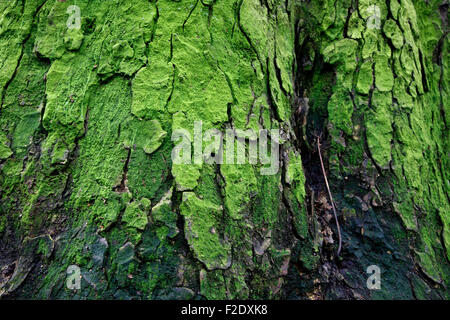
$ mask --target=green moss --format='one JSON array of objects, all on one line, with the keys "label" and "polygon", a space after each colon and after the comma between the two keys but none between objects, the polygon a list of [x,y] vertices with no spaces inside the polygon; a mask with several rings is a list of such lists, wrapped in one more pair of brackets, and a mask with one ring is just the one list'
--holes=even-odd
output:
[{"label": "green moss", "polygon": [[372,69],[372,65],[373,65],[371,61],[365,61],[361,66],[358,75],[358,80],[356,88],[360,94],[368,94],[373,83]]},{"label": "green moss", "polygon": [[110,227],[114,223],[117,221],[120,212],[122,208],[122,204],[119,197],[111,195],[106,200],[97,199],[91,209],[92,214],[89,216],[93,217],[101,229],[105,229]]},{"label": "green moss", "polygon": [[129,148],[134,147],[142,148],[147,154],[150,154],[157,150],[161,145],[163,140],[167,133],[161,128],[161,124],[156,120],[151,120],[147,121],[143,120],[138,120],[134,118],[130,118],[121,125],[121,138],[125,147]]},{"label": "green moss", "polygon": [[336,128],[342,130],[348,134],[352,133],[352,124],[351,120],[353,112],[353,104],[351,100],[349,92],[339,88],[336,92],[334,92],[329,101],[327,106],[328,110],[329,120]]},{"label": "green moss", "polygon": [[323,54],[325,58],[325,61],[334,64],[337,62],[343,63],[344,69],[349,70],[353,70],[356,65],[355,54],[356,54],[356,50],[358,46],[358,42],[352,39],[341,39],[329,45],[323,49]]},{"label": "green moss", "polygon": [[133,94],[132,113],[140,118],[154,119],[165,112],[168,101],[173,89],[172,87],[174,68],[172,64],[164,59],[157,59],[157,57],[153,57],[150,61],[150,65],[139,70],[133,80]]},{"label": "green moss", "polygon": [[51,254],[52,246],[52,240],[47,237],[43,238],[41,238],[38,243],[37,253],[40,254],[41,254],[45,257],[47,257]]},{"label": "green moss", "polygon": [[[226,299],[248,299],[250,290],[245,280],[246,278],[246,274],[245,270],[242,266],[238,266],[235,264],[230,267],[230,272],[232,276],[227,276],[227,273],[224,278],[225,282],[225,287],[227,290],[226,295]],[[224,293],[220,292],[220,294],[221,295]],[[208,280],[210,278],[207,276]],[[219,279],[218,283],[219,285]]]},{"label": "green moss", "polygon": [[293,186],[293,191],[296,198],[299,203],[303,203],[305,199],[306,194],[305,187],[305,176],[304,176],[302,163],[300,155],[295,155],[292,151],[289,155],[289,163],[287,167],[287,171],[286,182]]},{"label": "green moss", "polygon": [[388,59],[384,56],[380,55],[375,58],[375,82],[376,86],[379,90],[383,92],[387,91],[391,91],[393,87],[394,79],[392,72],[391,67],[388,63]]},{"label": "green moss", "polygon": [[166,190],[172,186],[172,182],[170,168],[171,164],[170,157],[166,156],[170,153],[172,145],[165,143],[156,151],[150,155],[146,153],[141,149],[132,150],[128,164],[127,179],[127,186],[134,197],[138,198],[145,197],[152,200],[158,199],[163,195]]},{"label": "green moss", "polygon": [[195,190],[197,195],[201,198],[211,202],[219,206],[222,202],[222,198],[219,187],[218,182],[218,177],[217,166],[213,164],[209,165],[210,164],[204,164],[201,171],[201,175],[199,179],[199,182]]},{"label": "green moss", "polygon": [[3,216],[0,216],[0,235],[4,231],[6,227],[7,219],[5,215],[1,215]]},{"label": "green moss", "polygon": [[349,36],[353,39],[359,39],[363,36],[362,35],[364,29],[364,27],[363,20],[362,22],[360,18],[359,20],[358,12],[354,11],[351,15],[349,21],[348,28],[348,32]]},{"label": "green moss", "polygon": [[143,230],[148,223],[147,212],[150,206],[150,200],[147,199],[143,197],[140,201],[136,201],[128,204],[122,217],[122,220],[128,228],[134,228],[138,230]]},{"label": "green moss", "polygon": [[388,19],[385,23],[383,27],[383,30],[387,37],[391,39],[393,44],[395,48],[399,49],[402,47],[403,43],[403,36],[401,31],[399,27],[395,21],[391,19]]},{"label": "green moss", "polygon": [[179,231],[177,225],[177,218],[178,218],[177,214],[173,211],[171,207],[172,203],[170,199],[172,196],[172,189],[168,191],[168,192],[159,203],[155,205],[152,209],[151,214],[152,221],[163,229],[162,233],[166,236],[172,238],[176,236]]},{"label": "green moss", "polygon": [[[74,188],[71,197],[71,204],[83,210],[87,207],[87,202],[97,199],[100,203],[105,199],[111,198],[113,187],[120,186],[128,152],[118,140],[121,125],[128,117],[131,103],[129,95],[129,89],[127,81],[120,78],[115,78],[107,86],[95,87],[98,93],[90,97],[89,104],[96,107],[91,109],[85,137],[79,141],[80,153],[73,170]],[[116,216],[115,212],[112,217]]]},{"label": "green moss", "polygon": [[182,191],[189,190],[193,190],[198,184],[198,180],[200,176],[200,171],[201,165],[197,165],[173,164],[172,169],[172,173],[177,183],[177,190]]},{"label": "green moss", "polygon": [[200,291],[202,295],[211,300],[222,300],[227,298],[226,294],[225,281],[221,270],[212,271],[200,270]]},{"label": "green moss", "polygon": [[0,133],[0,160],[3,160],[9,158],[12,154],[13,153],[10,149],[7,144],[7,140],[8,141],[5,135],[6,134]]},{"label": "green moss", "polygon": [[[389,104],[385,104],[378,96],[384,94],[374,91],[372,99],[372,103],[376,108],[376,112],[369,111],[365,117],[367,142],[373,158],[380,167],[388,167],[391,156],[391,147],[392,133],[391,116],[388,109]],[[388,102],[391,98],[388,94]]]},{"label": "green moss", "polygon": [[[0,61],[2,61],[2,66],[0,69],[0,96],[3,100],[5,86],[10,80],[15,72],[21,57],[23,50],[22,44],[31,31],[31,28],[34,21],[34,16],[37,9],[42,3],[42,0],[33,0],[19,5],[15,2],[7,2],[1,4],[1,9],[0,20],[4,22],[0,28],[0,34],[2,34],[0,41]],[[3,105],[3,101],[0,100],[0,105]]]},{"label": "green moss", "polygon": [[40,124],[40,119],[41,115],[39,111],[36,111],[23,115],[21,120],[17,124],[14,131],[12,139],[13,142],[11,146],[12,150],[17,154],[23,154],[32,141],[33,135],[39,126]]},{"label": "green moss", "polygon": [[64,38],[64,43],[67,49],[67,50],[74,51],[78,50],[81,46],[84,37],[82,32],[80,30],[74,29],[69,29],[66,33],[65,37]]},{"label": "green moss", "polygon": [[274,175],[266,175],[258,177],[257,182],[257,188],[260,194],[265,196],[263,197],[257,197],[253,206],[252,207],[252,219],[255,226],[260,227],[266,227],[270,229],[273,227],[277,220],[277,212],[280,200],[282,195],[280,191],[281,177],[281,173]]},{"label": "green moss", "polygon": [[225,197],[225,205],[229,214],[232,219],[240,219],[246,210],[245,205],[249,203],[252,197],[257,191],[257,181],[252,167],[247,164],[237,165],[225,164],[221,165],[220,169],[225,181],[224,193]]},{"label": "green moss", "polygon": [[221,227],[219,220],[222,215],[222,208],[204,200],[199,199],[193,193],[185,192],[183,195],[183,201],[180,207],[180,211],[185,219],[185,237],[197,258],[204,263],[208,270],[218,269],[225,269],[231,265],[231,248],[229,243],[220,237]]}]

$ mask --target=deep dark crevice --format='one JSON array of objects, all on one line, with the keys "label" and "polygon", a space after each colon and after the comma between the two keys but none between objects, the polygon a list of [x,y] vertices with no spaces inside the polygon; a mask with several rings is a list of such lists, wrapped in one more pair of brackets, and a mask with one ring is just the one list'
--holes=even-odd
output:
[{"label": "deep dark crevice", "polygon": [[242,26],[240,18],[240,12],[243,0],[239,0],[236,7],[236,12],[237,22],[239,29],[243,35],[246,39],[250,47],[255,54],[260,64],[261,70],[264,71],[264,65],[259,55],[248,34],[247,34]]},{"label": "deep dark crevice", "polygon": [[349,6],[346,19],[344,26],[343,34],[344,38],[349,38],[348,34],[348,30],[350,18],[353,12],[353,7],[351,6]]},{"label": "deep dark crevice", "polygon": [[175,64],[172,63],[173,71],[171,87],[171,91],[168,97],[164,107],[167,110],[169,104],[172,98],[175,87],[176,68]]},{"label": "deep dark crevice", "polygon": [[[202,4],[207,7],[208,7],[208,11],[207,26],[209,30],[211,25],[211,20],[213,16],[213,11],[214,5],[213,7],[214,2],[211,2],[213,3],[207,5],[203,3],[203,1],[202,0]],[[210,31],[210,37],[211,43],[213,43],[212,34]]]},{"label": "deep dark crevice", "polygon": [[248,126],[250,122],[250,118],[253,113],[255,108],[256,98],[252,87],[252,93],[253,99],[252,103],[250,107],[250,109],[246,116],[246,122],[245,126]]},{"label": "deep dark crevice", "polygon": [[[443,98],[442,94],[443,90],[444,68],[442,59],[444,43],[445,40],[448,35],[448,30],[444,29],[446,30],[445,32],[439,40],[433,52],[432,61],[434,63],[440,66],[440,76],[438,85],[439,89],[440,97],[440,111],[445,130],[445,132],[448,132],[449,126],[448,128],[448,124],[446,120],[446,115]],[[447,8],[448,10],[448,5]]]},{"label": "deep dark crevice", "polygon": [[[280,155],[280,162],[281,160],[280,166],[282,171],[281,174],[281,184],[283,187],[283,192],[281,192],[281,200],[284,206],[288,212],[289,214],[290,223],[289,224],[290,230],[295,238],[303,240],[302,236],[298,234],[297,230],[293,224],[294,222],[294,217],[295,213],[290,203],[287,198],[286,192],[284,192],[284,189],[289,185],[286,180],[287,172],[287,163],[290,159],[287,159],[287,151],[285,150],[283,145],[281,146]],[[296,137],[291,137],[294,138]]]},{"label": "deep dark crevice", "polygon": [[271,88],[270,80],[269,63],[270,63],[269,58],[267,58],[266,65],[266,73],[265,78],[266,82],[267,102],[268,103],[272,118],[279,122],[280,123],[284,123],[279,114],[279,111],[273,98]]},{"label": "deep dark crevice", "polygon": [[[281,70],[279,66],[278,67],[277,56],[277,39],[276,36],[274,40],[273,57],[273,63],[275,71],[276,79],[277,77],[279,87],[281,90],[284,96],[289,97],[290,95],[284,88],[281,74]],[[278,19],[277,18],[275,22],[278,23]]]},{"label": "deep dark crevice", "polygon": [[113,191],[120,193],[126,192],[128,188],[127,185],[127,176],[129,164],[131,156],[131,151],[132,153],[131,146],[128,150],[127,158],[126,159],[123,170],[122,177],[121,181],[119,185],[113,188]]},{"label": "deep dark crevice", "polygon": [[239,12],[238,10],[239,6],[239,1],[235,1],[232,6],[233,10],[233,14],[234,18],[232,26],[231,34],[230,38],[233,39],[235,30],[236,28],[236,24],[238,24],[238,22],[239,16],[238,18]]},{"label": "deep dark crevice", "polygon": [[[160,15],[158,6],[157,1],[155,1],[156,15],[155,17],[153,26],[151,36],[150,42],[153,42],[155,33],[157,26]],[[147,54],[148,56],[148,53]]]},{"label": "deep dark crevice", "polygon": [[[190,247],[186,238],[185,231],[185,220],[183,216],[180,211],[180,207],[182,203],[183,192],[178,191],[174,189],[172,195],[171,201],[172,205],[172,210],[177,216],[176,224],[178,232],[174,240],[179,251],[178,252],[186,259],[188,264],[192,266],[202,266],[203,269],[207,270],[206,266],[199,260],[194,256],[193,252]],[[192,279],[188,280],[192,283],[195,283],[197,287],[193,289],[199,293],[200,283],[199,275],[197,275],[195,280]]]},{"label": "deep dark crevice", "polygon": [[173,38],[174,34],[172,33],[170,36],[170,46],[169,57],[168,62],[171,62],[173,58]]},{"label": "deep dark crevice", "polygon": [[[315,234],[320,232],[329,227],[333,233],[334,244],[325,244],[319,248],[320,265],[328,263],[334,271],[339,263],[335,258],[338,240],[334,220],[325,220],[326,216],[332,214],[331,208],[320,201],[324,199],[330,204],[317,147],[317,139],[320,138],[321,151],[326,172],[328,170],[328,150],[330,146],[329,135],[327,128],[328,116],[327,103],[332,94],[336,73],[335,67],[325,62],[313,40],[307,36],[303,41],[299,41],[300,37],[300,31],[304,31],[303,26],[297,25],[295,35],[295,51],[294,82],[293,115],[292,120],[295,137],[293,143],[296,149],[300,151],[305,179],[306,198],[305,202],[308,219],[317,220],[317,225],[314,221],[309,221],[308,232],[315,242]],[[298,276],[304,281],[308,281],[317,271],[308,271],[301,260],[292,259],[289,277],[290,281],[299,281]],[[328,285],[334,287],[340,286],[333,274],[329,281]],[[308,292],[313,292],[315,287],[313,284],[309,289],[304,289]],[[287,283],[289,287],[293,283]],[[293,276],[292,272],[298,274]],[[312,62],[310,57],[314,57]]]},{"label": "deep dark crevice", "polygon": [[190,11],[188,15],[184,21],[183,22],[182,27],[183,32],[186,24],[193,12],[196,8],[198,4],[199,0],[197,0],[195,4],[191,10]]},{"label": "deep dark crevice", "polygon": [[375,67],[375,63],[372,63],[372,84],[369,90],[367,107],[374,112],[376,112],[372,104],[373,93],[374,93],[376,86],[376,76]]},{"label": "deep dark crevice", "polygon": [[281,71],[277,63],[276,51],[276,47],[275,45],[274,52],[274,56],[273,61],[276,77],[277,78],[279,87],[284,95],[287,97],[289,97],[289,95],[286,91],[284,87],[282,82]]},{"label": "deep dark crevice", "polygon": [[9,86],[12,82],[17,74],[19,66],[20,66],[23,55],[25,50],[24,48],[25,44],[29,37],[29,35],[22,45],[21,53],[19,57],[18,61],[12,76],[9,79],[6,83],[3,89],[1,99],[0,110],[4,109],[3,108],[3,105],[7,90]]},{"label": "deep dark crevice", "polygon": [[[184,219],[180,212],[180,206],[182,202],[182,192],[179,192],[175,190],[173,190],[171,201],[172,203],[172,209],[177,215],[177,219],[176,224],[179,231],[179,236],[180,234],[182,238],[185,242],[184,227]],[[186,248],[188,248],[189,247],[186,241]],[[186,250],[189,251],[191,250]]]},{"label": "deep dark crevice", "polygon": [[289,9],[289,0],[285,0],[285,9],[288,16],[288,20],[291,21],[291,11]]},{"label": "deep dark crevice", "polygon": [[[367,130],[365,126],[363,126],[363,134],[364,150],[367,155],[381,177],[382,175],[383,177],[383,171],[379,165],[375,160],[372,155],[369,145],[368,146]],[[366,122],[365,121],[364,118],[364,114],[362,114],[362,123]]]},{"label": "deep dark crevice", "polygon": [[[439,169],[439,173],[442,179],[442,181],[446,181],[443,165],[438,149],[437,148],[436,154],[437,152],[437,161]],[[449,192],[444,192],[447,199],[450,204],[450,196]]]},{"label": "deep dark crevice", "polygon": [[[220,169],[220,165],[216,164],[214,168],[215,174],[215,185],[216,191],[219,196],[221,200],[221,205],[223,206],[222,215],[222,223],[226,222],[225,221],[225,217],[229,214],[227,212],[227,208],[225,204],[225,197],[224,190],[223,186],[225,186],[226,182],[224,177]],[[220,147],[222,151],[223,150],[223,146],[222,144]],[[223,230],[221,230],[222,234],[223,237]],[[223,144],[223,140],[222,143]]]},{"label": "deep dark crevice", "polygon": [[419,58],[421,70],[422,80],[421,78],[424,92],[428,92],[429,90],[426,74],[426,72],[424,64],[424,58],[422,52],[423,51],[419,49]]},{"label": "deep dark crevice", "polygon": [[443,31],[444,29],[447,34],[448,30],[448,15],[449,5],[448,1],[445,1],[444,3],[439,6],[439,11],[442,23],[442,25]]}]

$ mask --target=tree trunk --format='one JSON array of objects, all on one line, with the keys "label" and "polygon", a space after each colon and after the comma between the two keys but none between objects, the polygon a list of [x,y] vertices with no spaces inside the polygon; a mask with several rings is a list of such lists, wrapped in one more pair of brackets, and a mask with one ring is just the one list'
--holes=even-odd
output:
[{"label": "tree trunk", "polygon": [[[397,0],[322,1],[238,0],[130,1],[14,0],[0,3],[0,298],[89,299],[264,299],[449,299],[450,274],[450,240],[448,94],[448,5],[447,1]],[[279,168],[272,174],[263,174],[263,163],[174,163],[171,156],[177,141],[172,137],[181,130],[194,137],[200,120],[203,134],[209,129],[274,130],[280,131]],[[79,289],[69,281],[79,268],[81,281]],[[379,288],[369,270],[381,270]],[[198,151],[194,141],[194,159]]]}]

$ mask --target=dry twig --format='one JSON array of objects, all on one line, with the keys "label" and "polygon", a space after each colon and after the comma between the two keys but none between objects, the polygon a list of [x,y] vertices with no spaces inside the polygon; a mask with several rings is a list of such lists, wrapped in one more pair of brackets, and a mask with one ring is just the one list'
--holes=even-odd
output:
[{"label": "dry twig", "polygon": [[337,216],[337,214],[335,206],[329,186],[324,166],[321,154],[320,145],[320,139],[321,138],[317,137],[317,146],[323,174],[327,189],[330,199],[333,211],[336,224],[338,232],[339,244],[337,253],[337,257],[339,256],[341,249],[342,245],[342,241],[340,227]]}]

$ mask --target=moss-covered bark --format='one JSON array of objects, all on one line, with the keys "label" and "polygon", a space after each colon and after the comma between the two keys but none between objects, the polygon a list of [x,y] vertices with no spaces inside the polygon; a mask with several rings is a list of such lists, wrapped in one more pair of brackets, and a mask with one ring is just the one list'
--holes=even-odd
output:
[{"label": "moss-covered bark", "polygon": [[[448,298],[450,277],[448,118],[448,5],[441,1],[397,0],[322,1],[192,0],[175,1],[121,0],[17,0],[0,2],[0,297],[15,298],[161,299],[312,298]],[[195,121],[202,121],[203,129],[277,129],[281,130],[280,169],[275,175],[262,175],[258,164],[172,164],[172,134],[177,129],[193,130]],[[336,256],[338,236],[317,150],[318,137],[340,223],[343,247],[340,256]],[[82,289],[75,291],[66,288],[66,271],[70,264],[81,267]],[[381,290],[368,290],[366,268],[377,264],[382,270]],[[72,4],[80,8],[80,28],[74,25]]]}]

